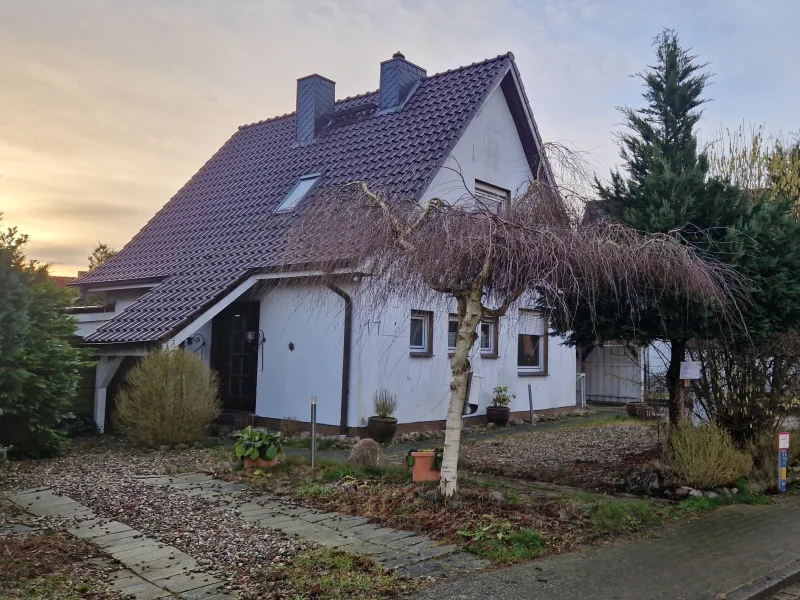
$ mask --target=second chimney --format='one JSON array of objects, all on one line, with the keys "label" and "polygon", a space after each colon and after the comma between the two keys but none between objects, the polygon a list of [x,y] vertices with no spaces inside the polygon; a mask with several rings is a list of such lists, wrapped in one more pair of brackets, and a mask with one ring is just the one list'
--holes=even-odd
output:
[{"label": "second chimney", "polygon": [[396,108],[403,104],[418,82],[426,76],[425,70],[406,60],[403,54],[398,51],[391,59],[381,63],[380,88],[380,100],[379,109],[384,110]]},{"label": "second chimney", "polygon": [[296,141],[301,144],[312,142],[325,127],[334,114],[335,106],[335,82],[319,75],[314,74],[297,80],[296,133]]}]

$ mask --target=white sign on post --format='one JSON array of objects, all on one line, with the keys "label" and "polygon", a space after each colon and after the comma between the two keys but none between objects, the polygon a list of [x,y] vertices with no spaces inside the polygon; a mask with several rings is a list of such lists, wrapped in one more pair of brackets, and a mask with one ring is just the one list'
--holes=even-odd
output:
[{"label": "white sign on post", "polygon": [[782,432],[784,433],[779,433],[779,445],[778,443],[779,450],[789,450],[790,446],[790,433],[786,432]]},{"label": "white sign on post", "polygon": [[680,370],[679,379],[685,380],[700,379],[701,364],[700,361],[684,361],[680,363]]}]

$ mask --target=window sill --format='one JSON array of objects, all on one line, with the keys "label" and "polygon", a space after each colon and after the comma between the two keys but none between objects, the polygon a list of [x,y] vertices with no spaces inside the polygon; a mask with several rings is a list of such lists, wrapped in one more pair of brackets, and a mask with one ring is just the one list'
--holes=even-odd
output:
[{"label": "window sill", "polygon": [[409,356],[413,358],[429,358],[434,356],[434,354],[429,352],[413,352],[413,351],[409,353]]},{"label": "window sill", "polygon": [[495,353],[480,353],[480,357],[483,359],[499,359],[499,354]]},{"label": "window sill", "polygon": [[521,377],[542,377],[550,375],[545,371],[536,372],[518,371],[518,376]]}]

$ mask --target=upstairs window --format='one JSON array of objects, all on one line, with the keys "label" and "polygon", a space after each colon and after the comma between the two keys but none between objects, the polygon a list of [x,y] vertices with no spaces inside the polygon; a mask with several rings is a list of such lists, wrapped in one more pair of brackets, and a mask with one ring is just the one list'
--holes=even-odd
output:
[{"label": "upstairs window", "polygon": [[286,212],[290,211],[296,207],[298,203],[302,200],[314,186],[319,178],[319,174],[304,175],[295,185],[281,202],[275,210],[275,212]]},{"label": "upstairs window", "polygon": [[432,356],[432,350],[433,313],[428,311],[412,310],[410,320],[410,343],[409,348],[411,356]]},{"label": "upstairs window", "polygon": [[548,338],[546,321],[544,315],[536,311],[520,309],[518,317],[518,375],[547,375],[547,346]]},{"label": "upstairs window", "polygon": [[475,198],[489,208],[494,207],[498,209],[506,207],[510,201],[510,191],[506,189],[483,182],[479,180],[475,180]]}]

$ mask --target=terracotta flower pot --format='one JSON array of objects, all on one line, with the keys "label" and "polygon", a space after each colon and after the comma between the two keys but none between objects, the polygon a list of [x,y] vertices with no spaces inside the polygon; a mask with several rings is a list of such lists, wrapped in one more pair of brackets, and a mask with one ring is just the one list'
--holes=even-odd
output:
[{"label": "terracotta flower pot", "polygon": [[252,459],[247,457],[244,458],[244,466],[246,469],[255,468],[272,468],[278,464],[278,455],[274,459],[270,460],[264,459],[260,457],[256,459]]},{"label": "terracotta flower pot", "polygon": [[429,481],[435,481],[440,479],[440,470],[434,470],[433,467],[435,456],[435,451],[416,451],[411,453],[411,456],[414,457],[414,464],[412,468],[412,477],[414,482]]},{"label": "terracotta flower pot", "polygon": [[385,418],[373,417],[368,418],[367,431],[370,438],[381,444],[391,442],[397,430],[397,419],[389,417]]},{"label": "terracotta flower pot", "polygon": [[509,407],[493,406],[489,406],[486,410],[487,421],[498,426],[506,426],[510,417],[510,411]]}]

